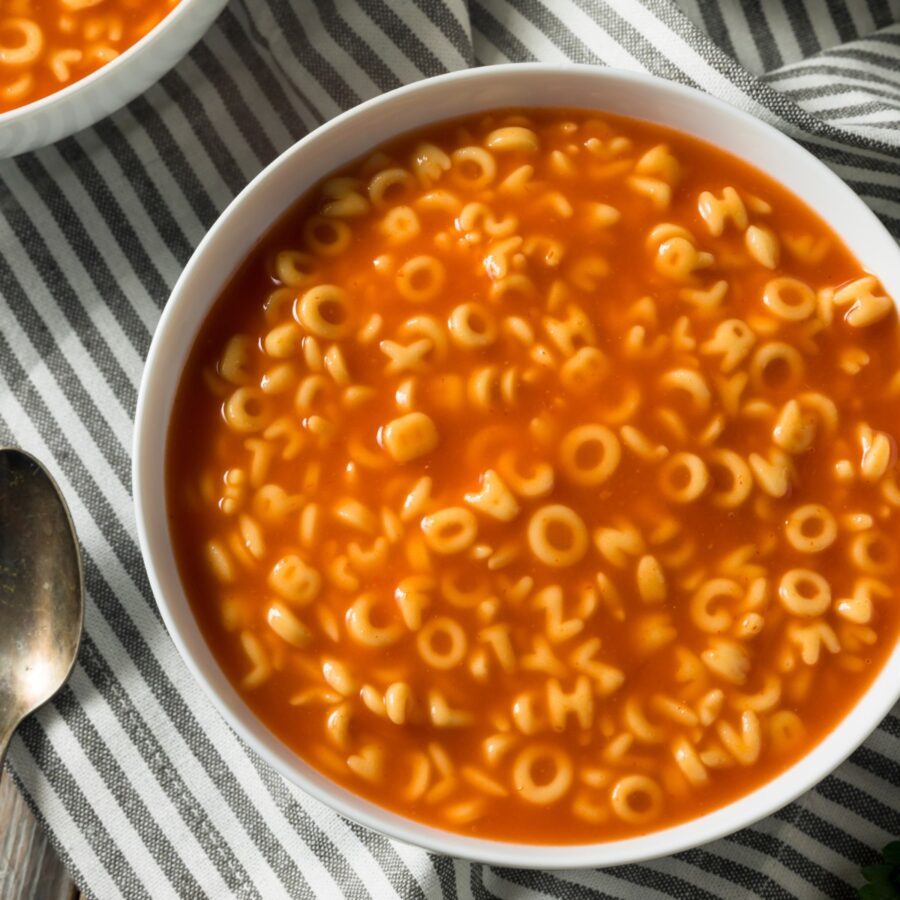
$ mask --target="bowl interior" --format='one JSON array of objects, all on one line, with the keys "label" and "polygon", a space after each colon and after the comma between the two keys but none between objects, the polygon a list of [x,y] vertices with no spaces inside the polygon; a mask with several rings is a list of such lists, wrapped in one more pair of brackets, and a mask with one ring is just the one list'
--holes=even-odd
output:
[{"label": "bowl interior", "polygon": [[156,333],[141,386],[134,443],[134,490],[139,537],[154,593],[169,630],[183,658],[230,725],[284,776],[343,814],[387,834],[436,851],[500,865],[551,868],[621,864],[664,855],[718,838],[749,824],[785,805],[826,775],[863,741],[896,701],[900,690],[900,645],[860,701],[833,732],[798,763],[766,785],[727,806],[696,819],[645,836],[592,845],[532,846],[470,838],[410,821],[347,792],[307,765],[263,726],[224,677],[199,630],[182,589],[169,540],[163,484],[167,426],[180,374],[200,325],[235,268],[261,236],[304,191],[322,177],[395,135],[442,119],[499,107],[577,107],[630,115],[689,132],[756,165],[792,190],[834,228],[861,263],[877,274],[890,294],[900,298],[900,250],[882,225],[848,187],[798,145],[765,124],[699,92],[647,76],[588,66],[507,65],[452,74],[405,87],[366,103],[328,123],[277,159],[240,194],[201,243],[175,288]]}]

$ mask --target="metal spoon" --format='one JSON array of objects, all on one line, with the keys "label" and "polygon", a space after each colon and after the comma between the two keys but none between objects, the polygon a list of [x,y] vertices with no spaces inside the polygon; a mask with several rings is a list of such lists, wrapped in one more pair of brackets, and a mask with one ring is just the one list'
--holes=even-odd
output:
[{"label": "metal spoon", "polygon": [[34,457],[16,448],[0,448],[0,769],[13,733],[25,717],[53,697],[69,676],[75,663],[82,632],[84,608],[83,575],[79,547],[67,506],[53,478]]}]

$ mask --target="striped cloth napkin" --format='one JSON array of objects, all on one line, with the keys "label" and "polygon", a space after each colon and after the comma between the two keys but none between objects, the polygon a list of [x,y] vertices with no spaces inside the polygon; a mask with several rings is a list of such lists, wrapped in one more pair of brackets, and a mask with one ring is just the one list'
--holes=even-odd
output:
[{"label": "striped cloth napkin", "polygon": [[894,0],[267,0],[233,0],[206,37],[172,73],[121,112],[50,148],[0,163],[0,443],[18,443],[48,461],[69,500],[83,545],[89,605],[80,665],[54,702],[20,728],[9,758],[16,779],[86,896],[101,898],[455,898],[503,897],[706,898],[848,897],[877,848],[900,833],[900,718],[896,709],[850,761],[808,794],[769,819],[717,843],[644,865],[555,873],[502,870],[427,854],[346,822],[281,779],[249,751],[219,718],[184,668],[160,621],[136,544],[130,489],[129,452],[138,381],[160,310],[189,255],[224,207],[263,166],[318,124],[364,99],[418,78],[468,66],[531,60],[601,63],[652,73],[701,88],[783,129],[838,171],[900,238],[900,2]]}]

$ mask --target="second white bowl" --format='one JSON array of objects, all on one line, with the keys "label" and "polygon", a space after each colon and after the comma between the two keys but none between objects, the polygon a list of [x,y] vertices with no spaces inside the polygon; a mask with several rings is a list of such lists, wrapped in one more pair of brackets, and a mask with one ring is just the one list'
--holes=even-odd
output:
[{"label": "second white bowl", "polygon": [[113,60],[87,76],[45,97],[21,107],[0,114],[0,158],[12,156],[48,145],[91,125],[125,105],[154,83],[180,60],[201,37],[225,5],[226,0],[183,0],[155,28]]}]

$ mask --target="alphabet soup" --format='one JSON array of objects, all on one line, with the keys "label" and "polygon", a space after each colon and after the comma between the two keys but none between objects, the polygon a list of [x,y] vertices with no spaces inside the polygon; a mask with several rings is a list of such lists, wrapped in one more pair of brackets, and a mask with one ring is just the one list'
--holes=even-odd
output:
[{"label": "alphabet soup", "polygon": [[322,182],[269,232],[231,280],[203,326],[182,378],[168,438],[167,501],[178,568],[197,620],[223,670],[258,717],[301,757],[348,789],[415,820],[480,837],[531,842],[584,843],[634,836],[698,816],[756,789],[802,757],[836,725],[865,690],[898,640],[897,547],[900,489],[895,438],[900,415],[900,330],[893,302],[814,213],[763,173],[696,139],[649,123],[579,110],[502,111],[445,123],[401,137]]}]

